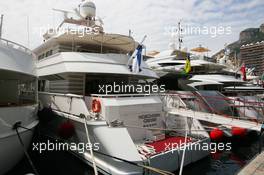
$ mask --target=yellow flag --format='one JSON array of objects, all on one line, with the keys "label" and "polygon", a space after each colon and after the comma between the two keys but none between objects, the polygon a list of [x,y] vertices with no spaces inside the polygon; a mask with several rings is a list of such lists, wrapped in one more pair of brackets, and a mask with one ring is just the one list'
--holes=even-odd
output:
[{"label": "yellow flag", "polygon": [[185,73],[189,73],[191,70],[191,65],[189,57],[188,59],[187,57],[184,69]]}]

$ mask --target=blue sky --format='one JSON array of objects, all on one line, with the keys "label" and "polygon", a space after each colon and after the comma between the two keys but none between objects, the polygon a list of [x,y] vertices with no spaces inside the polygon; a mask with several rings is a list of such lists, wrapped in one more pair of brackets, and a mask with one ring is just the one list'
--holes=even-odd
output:
[{"label": "blue sky", "polygon": [[[250,27],[257,27],[264,22],[264,0],[171,0],[164,0],[160,1],[148,0],[94,0],[97,7],[97,15],[103,18],[105,31],[115,33],[127,34],[130,28],[133,32],[135,39],[140,40],[146,33],[147,37],[146,43],[148,50],[156,50],[161,51],[167,49],[172,36],[165,33],[166,29],[177,26],[178,21],[181,20],[184,26],[217,27],[221,26],[226,27],[231,27],[231,34],[225,34],[214,37],[210,35],[183,35],[184,47],[190,49],[200,44],[212,50],[211,55],[223,47],[225,43],[230,43],[237,40],[239,36],[239,32],[244,29]],[[52,8],[73,9],[79,4],[80,0],[47,0],[43,1],[37,0],[11,0],[0,2],[0,12],[5,14],[4,29],[3,37],[28,46],[32,49],[39,45],[42,41],[42,37],[35,29],[45,26],[56,26],[62,18],[60,14],[51,10]],[[27,27],[27,19],[29,19],[29,43],[28,45]]]}]

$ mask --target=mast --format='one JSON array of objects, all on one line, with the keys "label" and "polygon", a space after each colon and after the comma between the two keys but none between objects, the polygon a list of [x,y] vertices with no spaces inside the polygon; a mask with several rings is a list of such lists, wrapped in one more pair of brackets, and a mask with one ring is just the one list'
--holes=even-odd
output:
[{"label": "mast", "polygon": [[176,50],[176,43],[178,39],[178,50],[180,51],[182,47],[183,40],[181,39],[183,39],[182,34],[183,29],[181,27],[181,21],[178,22],[178,27],[176,31],[171,34],[171,42],[169,44],[169,48],[173,50]]},{"label": "mast", "polygon": [[181,32],[183,31],[181,27],[181,22],[182,21],[178,22],[178,38],[179,46],[179,50],[181,50],[183,39],[182,41],[182,37]]},{"label": "mast", "polygon": [[3,19],[4,15],[2,13],[1,15],[0,28],[0,38],[2,38],[2,31],[3,23]]}]

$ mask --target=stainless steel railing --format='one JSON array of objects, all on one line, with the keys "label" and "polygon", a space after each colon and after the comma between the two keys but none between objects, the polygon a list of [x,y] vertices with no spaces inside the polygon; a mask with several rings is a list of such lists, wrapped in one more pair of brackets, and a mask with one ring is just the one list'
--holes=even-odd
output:
[{"label": "stainless steel railing", "polygon": [[3,44],[9,47],[11,47],[18,50],[22,51],[31,55],[34,55],[34,53],[29,49],[22,45],[6,39],[0,38],[0,44]]}]

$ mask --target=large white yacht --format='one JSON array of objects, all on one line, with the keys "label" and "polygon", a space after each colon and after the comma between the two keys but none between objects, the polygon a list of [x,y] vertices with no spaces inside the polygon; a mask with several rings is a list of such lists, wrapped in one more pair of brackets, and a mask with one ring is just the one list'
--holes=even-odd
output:
[{"label": "large white yacht", "polygon": [[[139,53],[133,52],[141,46],[130,36],[105,33],[100,18],[95,17],[95,4],[90,1],[83,1],[75,12],[61,11],[66,14],[63,24],[74,24],[91,33],[85,33],[81,36],[73,32],[68,28],[62,32],[55,32],[59,30],[49,30],[50,32],[44,35],[45,42],[38,47],[34,51],[38,58],[37,68],[40,88],[39,98],[43,108],[40,114],[42,132],[53,138],[63,140],[67,143],[87,143],[97,147],[83,151],[69,150],[94,168],[95,172],[99,171],[104,174],[122,175],[143,174],[169,174],[179,168],[196,161],[208,155],[209,151],[201,149],[186,151],[186,156],[184,153],[187,147],[210,142],[208,135],[197,120],[191,120],[180,117],[167,115],[160,96],[143,93],[135,93],[135,91],[125,92],[127,88],[140,87],[146,87],[152,85],[149,80],[159,78],[152,70],[147,67]],[[130,63],[131,59],[137,59],[130,56],[134,54],[142,65],[134,72],[134,60]],[[77,13],[77,19],[67,15]],[[62,25],[58,28],[62,31]],[[181,156],[185,155],[185,159]]]},{"label": "large white yacht", "polygon": [[28,147],[32,138],[33,132],[32,132],[38,123],[37,116],[37,82],[35,62],[32,52],[23,46],[13,42],[4,39],[0,39],[0,55],[1,59],[0,66],[0,175],[2,175],[15,166],[22,158],[24,154],[23,149],[19,137],[20,137],[26,149]]},{"label": "large white yacht", "polygon": [[[247,81],[242,80],[240,70],[233,70],[236,69],[230,66],[232,65],[228,60],[228,52],[220,59],[219,63],[215,63],[203,55],[198,55],[192,54],[184,50],[172,48],[159,53],[148,59],[146,63],[156,72],[160,75],[160,79],[156,82],[159,84],[165,84],[168,91],[174,100],[179,102],[174,102],[174,110],[179,111],[179,104],[183,104],[184,107],[194,112],[197,111],[201,111],[201,122],[205,128],[209,128],[211,140],[223,139],[223,135],[230,137],[233,136],[240,136],[244,137],[248,131],[251,131],[249,126],[244,126],[249,129],[242,128],[239,122],[227,125],[221,122],[228,116],[229,119],[235,119],[247,121],[253,121],[257,123],[263,123],[263,101],[255,97],[256,94],[260,94],[264,92],[264,88],[253,84]],[[217,122],[217,119],[208,120],[204,117],[213,113],[218,115],[220,119]],[[191,67],[191,72],[185,73],[186,59],[189,58]],[[216,133],[221,133],[221,137],[216,137]]]},{"label": "large white yacht", "polygon": [[[192,90],[190,91],[199,90],[214,90],[219,91],[223,93],[231,95],[239,93],[240,94],[250,94],[260,93],[264,92],[264,88],[242,80],[241,78],[241,72],[238,70],[230,70],[227,60],[227,54],[223,57],[220,63],[215,63],[206,59],[209,59],[202,55],[197,55],[191,54],[185,51],[174,49],[169,49],[158,54],[153,58],[148,59],[146,63],[160,76],[159,82],[162,84],[166,84],[166,87],[170,90]],[[186,61],[188,54],[190,58],[191,72],[187,74],[183,73]]]}]

